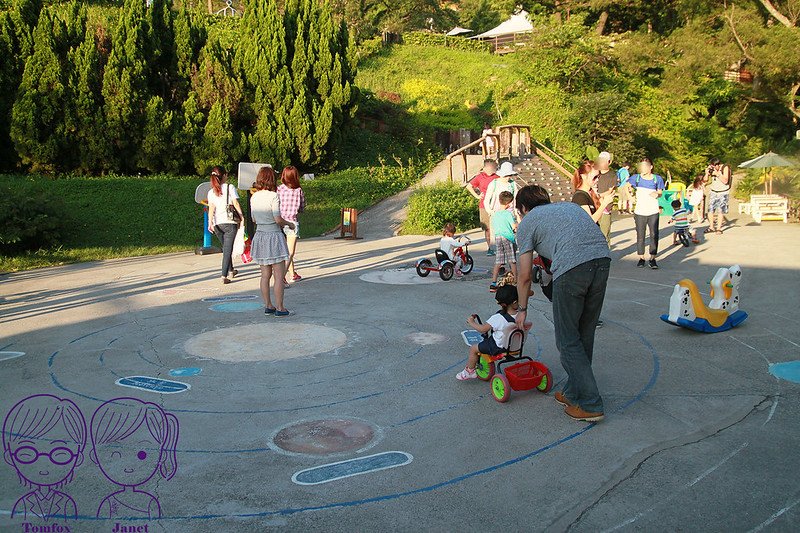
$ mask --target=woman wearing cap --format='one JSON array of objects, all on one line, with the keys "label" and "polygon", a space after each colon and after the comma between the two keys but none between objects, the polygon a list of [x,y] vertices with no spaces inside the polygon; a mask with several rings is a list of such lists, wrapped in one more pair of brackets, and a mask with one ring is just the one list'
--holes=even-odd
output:
[{"label": "woman wearing cap", "polygon": [[500,177],[494,180],[488,185],[484,202],[485,208],[490,215],[496,211],[503,208],[499,203],[499,197],[502,192],[507,191],[511,193],[516,198],[518,187],[515,179],[519,174],[514,170],[512,162],[503,162],[496,174]]},{"label": "woman wearing cap", "polygon": [[[262,167],[257,174],[255,186],[256,190],[251,199],[251,216],[257,227],[251,247],[251,254],[254,261],[260,265],[261,273],[260,287],[265,306],[265,313],[279,317],[289,316],[289,312],[284,306],[284,289],[285,263],[289,257],[286,239],[282,231],[283,227],[295,228],[294,224],[282,218],[279,197],[277,193],[277,180],[274,170],[269,167]],[[270,279],[274,276],[274,307],[270,293]]]},{"label": "woman wearing cap", "polygon": [[244,218],[238,199],[238,192],[235,186],[227,183],[227,173],[220,166],[214,166],[210,175],[211,188],[207,193],[209,232],[214,233],[221,242],[223,251],[222,262],[222,283],[227,285],[231,281],[228,277],[229,272],[233,279],[239,272],[233,268],[233,247],[238,229]]}]

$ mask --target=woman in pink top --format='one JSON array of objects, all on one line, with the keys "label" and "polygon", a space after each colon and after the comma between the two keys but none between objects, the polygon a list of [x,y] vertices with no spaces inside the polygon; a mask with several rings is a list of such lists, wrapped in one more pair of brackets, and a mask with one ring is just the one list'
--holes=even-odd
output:
[{"label": "woman in pink top", "polygon": [[294,258],[297,240],[299,236],[298,214],[303,212],[305,208],[305,197],[299,182],[299,173],[295,166],[288,166],[282,170],[281,183],[277,190],[280,201],[281,217],[286,220],[294,223],[294,230],[284,226],[284,232],[286,236],[289,255],[286,265],[288,282],[292,283],[303,279],[294,269]]}]

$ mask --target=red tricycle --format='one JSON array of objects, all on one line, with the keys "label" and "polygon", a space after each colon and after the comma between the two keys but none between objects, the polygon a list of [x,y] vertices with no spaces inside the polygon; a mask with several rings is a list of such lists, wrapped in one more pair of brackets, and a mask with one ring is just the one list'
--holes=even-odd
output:
[{"label": "red tricycle", "polygon": [[[454,276],[456,262],[450,258],[442,249],[435,249],[436,267],[428,258],[423,258],[417,261],[416,266],[416,272],[421,277],[427,277],[430,272],[439,272],[440,278],[444,281],[449,281]],[[468,274],[473,270],[474,262],[468,251],[468,247],[471,241],[466,238],[466,242],[461,246],[453,249],[454,258],[460,260],[461,264],[461,273]]]},{"label": "red tricycle", "polygon": [[[492,395],[496,401],[503,403],[508,401],[512,390],[521,391],[536,389],[547,394],[552,388],[553,382],[552,374],[546,365],[527,356],[522,355],[524,345],[525,333],[522,329],[516,329],[509,335],[509,341],[507,350],[493,357],[482,353],[476,368],[477,377],[484,381],[490,381]],[[480,319],[477,315],[473,315],[480,324]]]}]

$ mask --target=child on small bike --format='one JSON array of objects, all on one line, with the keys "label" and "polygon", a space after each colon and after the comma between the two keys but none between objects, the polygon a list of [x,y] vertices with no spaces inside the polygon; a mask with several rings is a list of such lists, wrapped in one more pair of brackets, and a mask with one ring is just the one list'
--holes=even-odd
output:
[{"label": "child on small bike", "polygon": [[466,237],[455,238],[455,225],[451,222],[447,222],[443,228],[443,236],[440,241],[439,248],[444,251],[448,258],[454,262],[455,266],[455,271],[456,277],[460,277],[463,275],[462,270],[463,262],[459,256],[453,253],[455,249],[461,247],[470,240],[464,238]]},{"label": "child on small bike", "polygon": [[497,288],[495,298],[501,309],[489,318],[485,324],[479,324],[474,314],[467,319],[467,324],[475,330],[483,334],[489,334],[479,344],[471,346],[466,367],[455,376],[458,380],[463,381],[477,378],[476,367],[481,354],[492,356],[500,354],[507,349],[510,335],[516,328],[515,320],[518,308],[516,287],[512,285],[504,285]]},{"label": "child on small bike", "polygon": [[696,233],[692,231],[692,228],[689,222],[689,213],[683,206],[681,199],[676,199],[671,202],[674,211],[672,216],[670,222],[675,224],[675,230],[673,234],[673,245],[678,244],[678,237],[680,233],[684,233],[688,235],[692,242],[696,244],[700,242],[696,239]]}]

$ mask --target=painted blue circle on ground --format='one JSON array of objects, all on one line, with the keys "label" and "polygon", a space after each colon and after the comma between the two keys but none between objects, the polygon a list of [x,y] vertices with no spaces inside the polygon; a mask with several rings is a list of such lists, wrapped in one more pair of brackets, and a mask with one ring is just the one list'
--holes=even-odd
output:
[{"label": "painted blue circle on ground", "polygon": [[263,305],[258,302],[236,301],[229,302],[226,302],[213,305],[208,308],[212,311],[218,312],[237,313],[254,311],[263,309]]},{"label": "painted blue circle on ground", "polygon": [[169,370],[169,375],[178,377],[183,376],[194,376],[199,374],[202,372],[202,368],[192,367],[185,367],[181,368],[177,368]]},{"label": "painted blue circle on ground", "polygon": [[791,361],[789,362],[770,364],[769,369],[770,374],[780,379],[796,383],[800,383],[800,361]]}]

